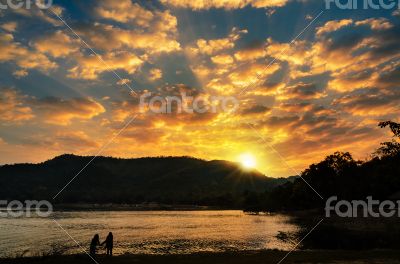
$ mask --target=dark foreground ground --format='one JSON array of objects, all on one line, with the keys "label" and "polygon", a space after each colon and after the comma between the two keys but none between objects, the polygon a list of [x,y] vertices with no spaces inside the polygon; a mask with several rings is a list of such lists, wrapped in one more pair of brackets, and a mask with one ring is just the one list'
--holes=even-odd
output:
[{"label": "dark foreground ground", "polygon": [[[127,263],[144,264],[217,264],[221,263],[238,264],[267,264],[296,263],[321,263],[344,264],[350,263],[355,264],[365,264],[369,263],[384,264],[400,264],[400,251],[392,251],[375,250],[371,251],[301,251],[293,252],[287,256],[284,260],[282,260],[288,252],[274,251],[225,253],[215,254],[208,253],[187,255],[171,255],[167,256],[149,255],[126,255],[113,257],[99,256],[96,261],[100,264],[129,264]],[[0,263],[5,264],[28,264],[33,263],[56,264],[65,264],[74,263],[72,264],[95,263],[87,255],[75,255],[73,256],[57,256],[34,258],[12,259],[8,260],[0,259]]]}]

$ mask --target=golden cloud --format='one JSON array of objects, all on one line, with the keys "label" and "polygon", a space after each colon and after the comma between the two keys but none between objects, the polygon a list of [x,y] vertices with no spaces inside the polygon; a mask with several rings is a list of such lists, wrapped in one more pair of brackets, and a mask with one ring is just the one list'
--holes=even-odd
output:
[{"label": "golden cloud", "polygon": [[152,20],[154,16],[152,12],[147,10],[142,7],[137,3],[134,3],[130,0],[120,0],[116,1],[112,0],[102,0],[97,2],[98,6],[94,9],[97,15],[103,18],[114,20],[120,22],[125,23],[129,21],[133,21],[140,25],[144,26],[148,25],[151,20]]},{"label": "golden cloud", "polygon": [[233,57],[231,55],[225,54],[220,54],[222,55],[218,55],[211,57],[212,62],[216,64],[224,64],[222,65],[228,64],[232,64],[234,61]]},{"label": "golden cloud", "polygon": [[79,98],[67,99],[67,100],[58,98],[50,97],[51,98],[35,99],[31,100],[31,104],[35,111],[40,117],[43,122],[56,125],[60,125],[64,126],[70,124],[74,119],[81,120],[88,120],[100,114],[105,112],[105,108],[98,102],[91,98]]},{"label": "golden cloud", "polygon": [[34,116],[32,109],[28,106],[24,105],[24,100],[25,102],[26,97],[22,95],[15,90],[11,89],[0,89],[0,120],[8,122],[16,122],[18,123],[22,121],[31,120]]},{"label": "golden cloud", "polygon": [[240,30],[234,27],[229,35],[225,38],[205,40],[206,39],[198,39],[195,44],[188,47],[186,49],[190,55],[195,56],[200,54],[213,55],[223,51],[226,51],[234,48],[236,42],[242,35],[247,33],[247,30]]},{"label": "golden cloud", "polygon": [[79,50],[80,42],[71,38],[60,30],[46,36],[42,36],[35,41],[33,45],[38,51],[42,53],[46,53],[56,58],[59,57],[64,57]]},{"label": "golden cloud", "polygon": [[400,109],[399,106],[400,100],[400,96],[399,92],[395,90],[379,89],[370,89],[363,91],[363,93],[356,93],[348,94],[335,100],[333,103],[336,106],[341,108],[352,115],[361,116],[384,116],[398,113]]},{"label": "golden cloud", "polygon": [[0,47],[1,51],[0,56],[0,62],[6,62],[11,61],[16,63],[20,67],[24,69],[30,69],[34,68],[39,69],[45,71],[56,68],[58,65],[52,62],[43,54],[36,52],[30,50],[24,47],[19,43],[14,41],[13,35],[8,33],[0,33]]},{"label": "golden cloud", "polygon": [[263,45],[259,45],[261,46],[251,47],[237,51],[234,55],[236,60],[241,61],[250,61],[255,60],[260,58],[264,58],[267,54],[265,49]]},{"label": "golden cloud", "polygon": [[393,24],[389,22],[386,18],[371,18],[369,19],[364,20],[360,21],[357,21],[356,24],[358,26],[363,25],[367,25],[373,30],[385,30],[389,29],[393,27]]},{"label": "golden cloud", "polygon": [[[138,49],[150,54],[168,53],[180,50],[180,45],[174,38],[175,33],[166,31],[159,30],[148,32],[141,32],[133,30],[122,29],[111,25],[97,23],[93,25],[83,25],[76,29],[82,37],[88,40],[89,44],[95,48],[107,51],[112,51],[124,48]],[[170,26],[164,23],[163,25],[167,25],[169,30]],[[159,27],[158,23],[155,27]],[[173,24],[177,22],[176,21],[171,23]]]},{"label": "golden cloud", "polygon": [[92,55],[85,57],[81,55],[77,56],[76,59],[78,65],[73,68],[69,70],[69,74],[68,77],[73,78],[79,78],[91,80],[97,79],[99,74],[104,73],[102,72],[112,71],[120,69],[124,70],[129,73],[132,74],[143,64],[143,60],[142,60],[134,54],[129,52],[110,52],[106,54],[101,56],[101,61],[96,55]]},{"label": "golden cloud", "polygon": [[91,149],[98,149],[100,146],[100,144],[87,135],[84,131],[57,131],[54,136],[52,142],[53,140],[53,147],[62,151],[74,151],[83,150],[87,151]]},{"label": "golden cloud", "polygon": [[317,28],[316,34],[319,36],[323,35],[324,34],[329,33],[350,25],[353,24],[353,20],[351,19],[345,19],[341,20],[337,20],[329,21],[328,22],[324,24],[324,26]]}]

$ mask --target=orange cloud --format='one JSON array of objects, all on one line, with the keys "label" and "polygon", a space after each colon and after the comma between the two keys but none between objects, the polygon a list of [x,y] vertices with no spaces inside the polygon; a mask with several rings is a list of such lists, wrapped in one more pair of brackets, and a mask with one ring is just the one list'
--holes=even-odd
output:
[{"label": "orange cloud", "polygon": [[76,59],[78,65],[71,69],[70,68],[68,77],[73,78],[79,78],[91,80],[97,79],[99,74],[109,71],[113,71],[118,69],[122,69],[131,74],[135,72],[143,63],[143,60],[136,56],[135,54],[127,52],[111,52],[101,56],[101,60],[95,55],[91,55],[86,57],[79,55]]},{"label": "orange cloud", "polygon": [[393,24],[389,22],[386,18],[372,18],[364,20],[360,21],[357,21],[356,24],[357,26],[364,25],[368,25],[371,29],[376,30],[385,30],[389,29],[393,27]]},{"label": "orange cloud", "polygon": [[129,21],[133,21],[139,25],[145,26],[152,20],[154,16],[152,12],[147,10],[142,7],[137,3],[134,3],[130,0],[121,0],[117,1],[111,0],[102,0],[97,2],[97,6],[95,9],[96,14],[100,17],[113,20],[120,22],[125,23]]},{"label": "orange cloud", "polygon": [[342,20],[338,20],[328,21],[328,22],[324,24],[324,26],[317,28],[316,34],[320,36],[321,35],[335,31],[337,31],[337,30],[350,25],[353,24],[353,20],[351,19],[344,19]]},{"label": "orange cloud", "polygon": [[349,94],[337,99],[332,103],[336,106],[341,108],[352,115],[359,116],[383,116],[395,114],[400,111],[399,102],[400,104],[400,96],[399,92],[394,90],[374,89],[370,89],[361,93],[357,93]]},{"label": "orange cloud", "polygon": [[228,37],[224,38],[207,40],[203,39],[198,39],[194,45],[187,47],[187,51],[193,56],[194,55],[202,54],[213,55],[218,53],[224,51],[234,48],[236,42],[242,35],[247,33],[247,30],[240,30],[234,27]]},{"label": "orange cloud", "polygon": [[51,97],[51,98],[36,99],[32,100],[32,106],[38,114],[43,122],[56,125],[62,125],[62,126],[70,124],[74,119],[81,120],[89,120],[98,115],[105,112],[105,108],[98,102],[91,98],[76,98],[67,100],[58,98]]},{"label": "orange cloud", "polygon": [[[138,49],[150,54],[168,53],[180,50],[180,44],[175,39],[176,18],[171,16],[174,21],[166,21],[163,25],[167,27],[167,31],[163,30],[159,23],[155,24],[153,30],[147,32],[123,29],[109,25],[97,23],[93,25],[83,25],[76,29],[82,37],[89,41],[87,42],[95,48],[107,51],[112,51],[124,48]],[[168,14],[164,16],[169,19],[170,15]]]},{"label": "orange cloud", "polygon": [[22,95],[15,90],[11,89],[0,89],[0,120],[8,122],[18,122],[30,120],[34,117],[32,110],[29,106],[24,105],[24,100],[25,102],[26,97]]},{"label": "orange cloud", "polygon": [[93,149],[97,149],[101,146],[99,142],[95,141],[84,132],[82,131],[57,131],[52,139],[53,144],[53,148],[58,149],[62,151],[83,151],[81,150],[87,151]]},{"label": "orange cloud", "polygon": [[232,64],[234,61],[233,57],[229,55],[225,54],[220,54],[222,55],[217,55],[213,57],[211,57],[212,62],[216,64]]},{"label": "orange cloud", "polygon": [[235,56],[236,60],[241,61],[249,61],[254,60],[265,57],[267,55],[265,49],[264,45],[258,45],[260,46],[251,47],[240,50],[236,52],[234,56]]},{"label": "orange cloud", "polygon": [[42,53],[46,53],[56,58],[59,57],[64,57],[79,50],[79,45],[80,45],[79,41],[71,38],[60,30],[48,35],[42,36],[34,42],[34,46],[38,51]]},{"label": "orange cloud", "polygon": [[45,71],[56,68],[57,64],[51,61],[43,54],[29,50],[29,49],[24,47],[19,43],[14,41],[13,35],[8,33],[0,33],[0,47],[1,51],[0,56],[0,62],[4,62],[11,61],[16,63],[20,67],[26,69],[30,69],[34,68],[39,69]]}]

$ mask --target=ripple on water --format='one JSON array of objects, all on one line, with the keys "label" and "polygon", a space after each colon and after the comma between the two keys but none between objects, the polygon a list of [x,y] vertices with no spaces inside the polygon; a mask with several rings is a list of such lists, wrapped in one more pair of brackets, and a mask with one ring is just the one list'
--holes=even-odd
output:
[{"label": "ripple on water", "polygon": [[[137,254],[184,254],[198,252],[219,252],[245,250],[276,249],[288,250],[293,245],[281,241],[276,238],[280,231],[285,232],[297,232],[298,227],[290,223],[288,216],[278,215],[247,215],[239,211],[187,211],[171,212],[165,211],[143,212],[119,212],[57,212],[54,216],[61,225],[82,245],[87,249],[93,234],[100,233],[100,239],[104,239],[109,231],[114,232],[115,244],[114,254],[132,253]],[[48,219],[32,218],[19,218],[17,219],[0,219],[0,238],[0,257],[27,255],[39,255],[45,253],[71,254],[80,253],[80,248],[54,223]]]}]

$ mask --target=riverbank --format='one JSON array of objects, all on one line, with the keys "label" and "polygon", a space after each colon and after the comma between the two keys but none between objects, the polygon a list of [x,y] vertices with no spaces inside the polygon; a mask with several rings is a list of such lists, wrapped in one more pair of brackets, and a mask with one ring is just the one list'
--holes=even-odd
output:
[{"label": "riverbank", "polygon": [[[102,256],[98,256],[97,261],[100,264],[126,264],[131,263],[142,264],[157,264],[161,263],[166,264],[201,264],[205,263],[218,264],[226,263],[239,264],[245,264],[249,263],[256,264],[277,264],[284,258],[283,263],[319,263],[342,264],[354,263],[361,264],[373,263],[380,264],[400,264],[400,251],[387,251],[383,250],[361,251],[297,251],[287,254],[290,252],[269,250],[269,251],[242,252],[224,253],[202,253],[186,255],[126,255],[110,257]],[[51,256],[35,258],[5,259],[0,259],[0,262],[4,264],[29,264],[33,263],[54,264],[67,264],[71,263],[75,264],[94,263],[87,255],[72,255],[70,256]]]}]

